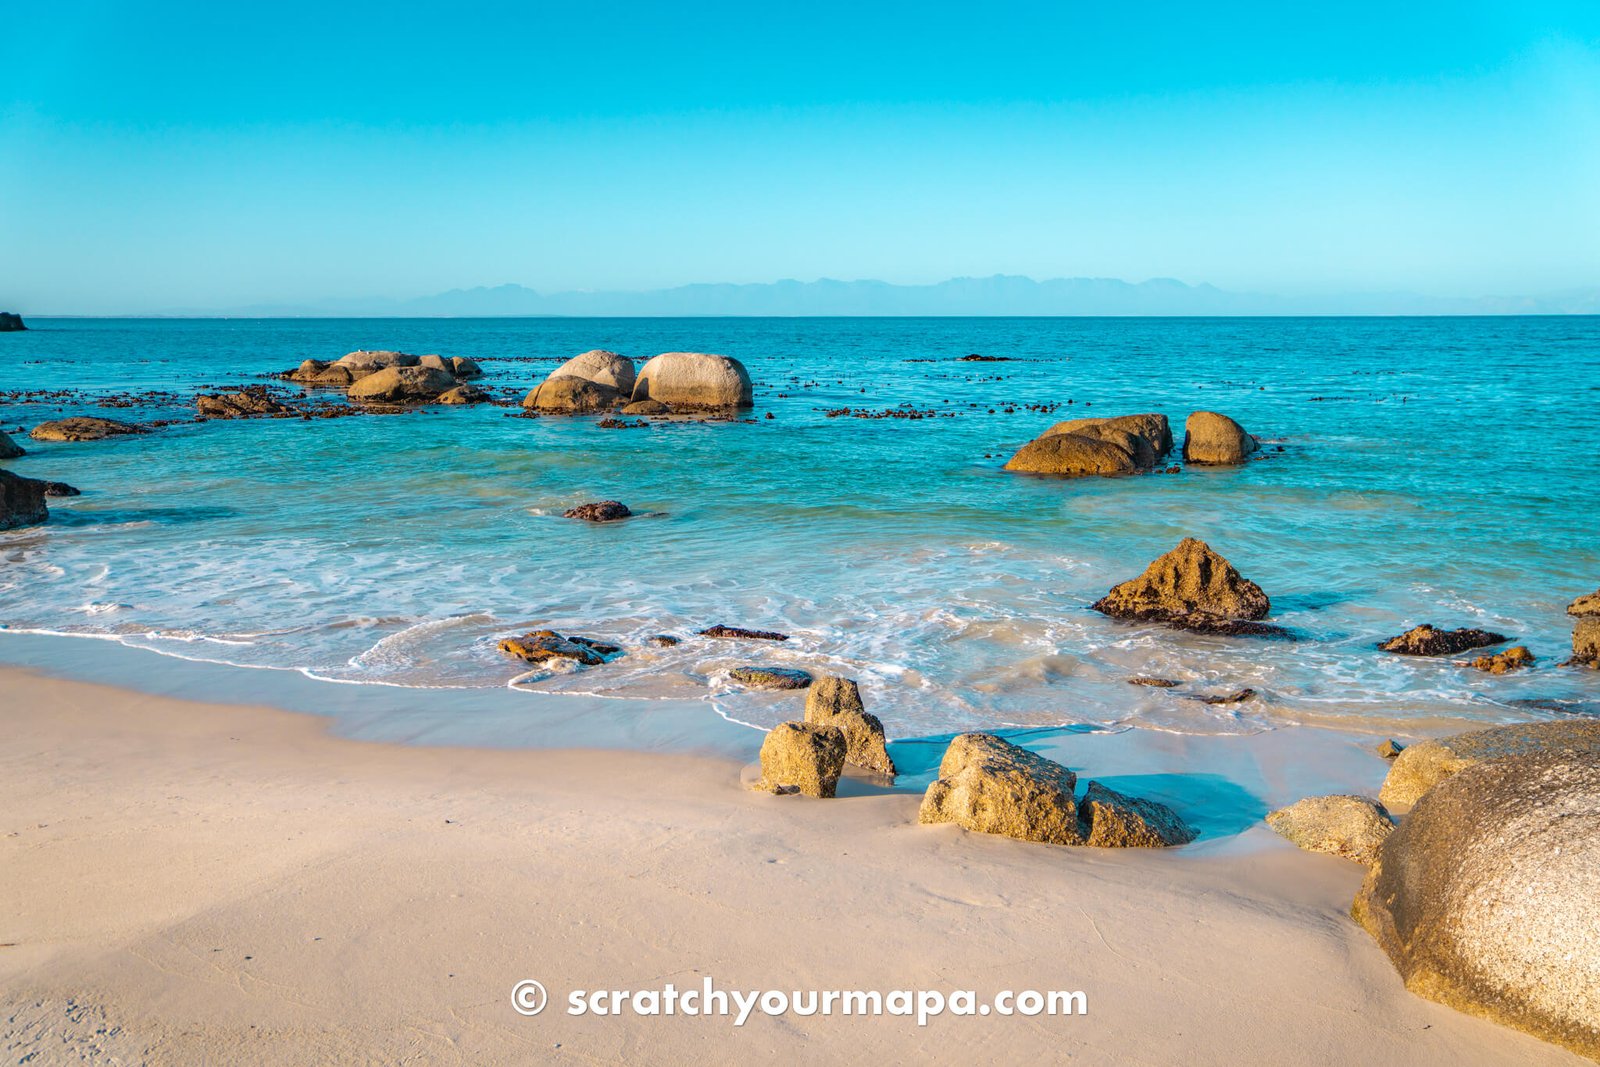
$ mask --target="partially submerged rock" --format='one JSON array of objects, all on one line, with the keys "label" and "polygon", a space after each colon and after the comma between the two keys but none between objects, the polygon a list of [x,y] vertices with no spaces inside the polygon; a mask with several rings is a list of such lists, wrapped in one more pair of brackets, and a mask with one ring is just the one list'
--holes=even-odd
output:
[{"label": "partially submerged rock", "polygon": [[23,331],[27,329],[20,315],[12,312],[0,312],[0,332],[12,332]]},{"label": "partially submerged rock", "polygon": [[659,647],[674,647],[681,644],[681,639],[675,635],[667,634],[655,634],[647,638],[647,642],[652,645]]},{"label": "partially submerged rock", "polygon": [[1165,415],[1156,413],[1147,413],[1103,418],[1082,418],[1063,421],[1052,425],[1041,437],[1063,434],[1082,433],[1086,430],[1102,428],[1127,432],[1143,439],[1148,443],[1154,459],[1160,459],[1170,452],[1174,444],[1169,423]]},{"label": "partially submerged rock", "polygon": [[81,491],[73,486],[64,482],[44,480],[39,483],[43,486],[43,492],[46,497],[75,497],[81,495]]},{"label": "partially submerged rock", "polygon": [[633,513],[625,504],[614,500],[605,500],[585,503],[566,510],[562,517],[598,523],[611,522],[630,517]]},{"label": "partially submerged rock", "polygon": [[52,442],[70,442],[93,441],[119,436],[143,434],[146,430],[139,426],[105,418],[77,416],[41,423],[35,426],[30,434],[33,439]]},{"label": "partially submerged rock", "polygon": [[396,365],[380,369],[357,380],[349,387],[348,398],[362,403],[397,404],[429,403],[457,386],[456,379],[449,373],[438,368],[413,365]]},{"label": "partially submerged rock", "polygon": [[1472,649],[1504,643],[1508,638],[1504,635],[1473,628],[1462,628],[1451,631],[1440,630],[1425,622],[1400,635],[1387,639],[1378,645],[1379,650],[1402,655],[1423,656],[1453,655]]},{"label": "partially submerged rock", "polygon": [[835,726],[843,732],[847,744],[846,763],[893,778],[897,772],[894,763],[887,752],[884,728],[879,718],[865,710],[857,684],[854,680],[826,673],[810,683],[804,721]]},{"label": "partially submerged rock", "polygon": [[953,822],[969,830],[1052,844],[1079,845],[1086,843],[1074,798],[1076,776],[1067,768],[991,734],[972,733],[955,736],[941,761],[938,778],[928,787],[919,810],[919,823],[928,824]]},{"label": "partially submerged rock", "polygon": [[241,391],[230,393],[202,395],[196,397],[196,406],[199,413],[208,418],[221,418],[225,419],[286,414],[292,411],[290,407],[271,396],[266,387],[257,385],[248,387]]},{"label": "partially submerged rock", "polygon": [[1022,446],[1005,464],[1004,469],[1008,471],[1074,477],[1132,474],[1139,468],[1133,453],[1123,445],[1085,434],[1069,433],[1041,437]]},{"label": "partially submerged rock", "polygon": [[1528,666],[1535,662],[1535,658],[1525,646],[1515,646],[1497,654],[1475,657],[1471,665],[1479,671],[1499,675]]},{"label": "partially submerged rock", "polygon": [[479,364],[470,358],[457,356],[450,358],[450,371],[458,379],[462,380],[479,377],[483,373]]},{"label": "partially submerged rock", "polygon": [[585,414],[612,410],[620,404],[623,397],[615,388],[572,375],[552,375],[527,395],[523,402],[523,407],[545,412],[564,414]]},{"label": "partially submerged rock", "polygon": [[1465,769],[1429,791],[1383,845],[1352,907],[1352,914],[1391,959],[1410,990],[1429,999],[1535,1035],[1593,1059],[1600,1059],[1600,852],[1600,755],[1593,751],[1565,751],[1501,758]]},{"label": "partially submerged rock", "polygon": [[547,377],[569,376],[587,380],[609,388],[624,398],[630,397],[634,391],[636,375],[632,360],[620,354],[605,350],[590,350],[568,360]]},{"label": "partially submerged rock", "polygon": [[534,664],[542,664],[559,659],[571,660],[585,666],[594,666],[605,662],[605,657],[621,650],[618,646],[581,637],[568,637],[550,630],[538,630],[518,637],[502,639],[497,646],[502,653]]},{"label": "partially submerged rock", "polygon": [[[395,367],[416,367],[422,364],[423,357],[416,355],[390,350],[358,350],[343,355],[336,363],[352,369],[368,372]],[[435,361],[440,357],[434,356]]]},{"label": "partially submerged rock", "polygon": [[1600,668],[1600,591],[1577,598],[1567,607],[1567,613],[1576,619],[1572,640],[1573,654],[1567,664]]},{"label": "partially submerged rock", "polygon": [[377,367],[363,367],[358,369],[349,365],[313,359],[306,359],[294,370],[278,376],[303,385],[324,386],[346,388],[357,379],[375,371]]},{"label": "partially submerged rock", "polygon": [[740,684],[753,688],[776,690],[793,690],[807,688],[812,684],[812,676],[806,671],[790,668],[755,666],[740,666],[729,670],[730,678]]},{"label": "partially submerged rock", "polygon": [[843,733],[834,726],[798,721],[781,723],[767,734],[760,751],[762,778],[755,788],[776,792],[797,792],[817,798],[830,798],[836,795],[837,782],[844,768],[846,743]]},{"label": "partially submerged rock", "polygon": [[1251,700],[1257,695],[1253,688],[1247,687],[1220,694],[1198,695],[1194,699],[1209,705],[1229,705],[1241,703]]},{"label": "partially submerged rock", "polygon": [[1265,820],[1273,830],[1301,849],[1332,855],[1369,865],[1376,860],[1379,848],[1393,831],[1394,823],[1386,809],[1372,798],[1355,795],[1330,795],[1305,798],[1269,814]]},{"label": "partially submerged rock", "polygon": [[20,446],[7,434],[0,429],[0,460],[6,460],[19,458],[25,455],[26,451]]},{"label": "partially submerged rock", "polygon": [[1125,679],[1129,684],[1140,686],[1166,689],[1178,687],[1183,683],[1177,680],[1146,676],[1136,676]]},{"label": "partially submerged rock", "polygon": [[1170,808],[1161,803],[1120,793],[1096,781],[1091,781],[1079,806],[1079,817],[1087,845],[1095,847],[1120,848],[1168,847],[1185,844],[1194,840],[1199,835]]},{"label": "partially submerged rock", "polygon": [[1600,753],[1600,718],[1505,725],[1416,743],[1407,747],[1396,757],[1380,790],[1380,801],[1390,807],[1413,804],[1438,783],[1476,764],[1509,756],[1569,752]]},{"label": "partially submerged rock", "polygon": [[492,398],[489,393],[474,385],[468,384],[463,384],[447,390],[439,395],[436,399],[436,403],[447,405],[469,405],[490,402]]},{"label": "partially submerged rock", "polygon": [[657,416],[671,414],[670,406],[658,400],[643,400],[626,404],[621,410],[622,414],[629,416]]},{"label": "partially submerged rock", "polygon": [[780,632],[733,627],[719,624],[697,632],[702,636],[725,639],[736,639],[782,641],[787,641],[789,636]]},{"label": "partially submerged rock", "polygon": [[1153,561],[1140,577],[1121,583],[1093,605],[1094,610],[1118,619],[1157,622],[1194,632],[1250,636],[1292,636],[1283,628],[1256,622],[1270,612],[1270,600],[1257,584],[1242,577],[1237,570],[1203,541],[1186,537],[1171,551]]},{"label": "partially submerged rock", "polygon": [[1183,457],[1187,463],[1205,465],[1233,465],[1243,463],[1260,447],[1258,440],[1233,419],[1215,412],[1198,411],[1191,414],[1186,421]]},{"label": "partially submerged rock", "polygon": [[7,470],[0,470],[0,530],[41,524],[48,520],[48,509],[45,502],[45,487],[43,482],[19,476]]},{"label": "partially submerged rock", "polygon": [[631,397],[634,402],[654,400],[667,404],[676,412],[748,408],[754,400],[750,376],[742,363],[730,357],[706,353],[670,352],[654,356],[639,369]]}]

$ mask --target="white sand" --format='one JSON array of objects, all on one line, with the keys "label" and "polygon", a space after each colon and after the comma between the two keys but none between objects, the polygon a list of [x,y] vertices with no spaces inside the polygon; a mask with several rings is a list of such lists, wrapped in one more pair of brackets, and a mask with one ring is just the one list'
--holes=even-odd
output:
[{"label": "white sand", "polygon": [[[1297,852],[1258,828],[1225,847],[1122,854],[1046,847],[915,825],[916,796],[870,793],[824,802],[743,792],[736,762],[613,752],[499,751],[387,746],[330,738],[322,720],[273,710],[202,705],[0,671],[0,1047],[9,1062],[199,1063],[852,1062],[1084,1062],[1128,1064],[1577,1064],[1570,1053],[1408,995],[1385,958],[1344,914],[1362,874],[1354,864]],[[948,1017],[934,1019],[754,1016],[740,1029],[724,1018],[567,1017],[569,990],[697,985],[708,975],[723,989],[999,989],[1084,990],[1090,1011],[1084,1018]],[[542,979],[554,1002],[535,1019],[513,1013],[509,991],[522,978]]]}]

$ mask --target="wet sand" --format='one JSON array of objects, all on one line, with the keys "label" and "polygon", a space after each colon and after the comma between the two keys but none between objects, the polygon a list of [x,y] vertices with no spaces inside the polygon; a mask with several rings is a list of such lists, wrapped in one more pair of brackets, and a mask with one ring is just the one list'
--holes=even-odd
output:
[{"label": "wet sand", "polygon": [[[1235,1063],[1574,1064],[1574,1055],[1407,994],[1386,959],[1344,914],[1362,874],[1354,864],[1295,851],[1259,826],[1179,851],[1114,853],[1040,846],[914,824],[918,796],[854,783],[831,803],[747,792],[737,759],[591,750],[498,750],[388,745],[330,736],[326,719],[263,708],[201,704],[0,668],[0,1050],[38,1063],[685,1062],[778,1057],[788,1062],[1000,1062]],[[938,989],[1084,991],[1089,1013],[1078,1017],[839,1017],[662,1017],[566,1015],[570,991],[700,986],[707,976],[725,990]],[[1083,736],[1053,742],[1156,784],[1182,752],[1126,738]],[[1199,775],[1171,787],[1196,805],[1211,797],[1218,831],[1306,775],[1300,766],[1257,796]],[[1259,769],[1288,758],[1297,743],[1287,733],[1227,739]],[[533,1019],[512,1011],[511,987],[525,977],[543,981],[552,1003]],[[1328,751],[1357,752],[1355,740],[1333,738]]]}]

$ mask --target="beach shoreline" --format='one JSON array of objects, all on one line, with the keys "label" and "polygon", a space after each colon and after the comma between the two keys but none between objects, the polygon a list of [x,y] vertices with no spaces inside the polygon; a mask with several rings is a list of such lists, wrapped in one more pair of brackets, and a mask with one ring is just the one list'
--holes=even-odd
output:
[{"label": "beach shoreline", "polygon": [[[825,802],[746,791],[738,759],[621,751],[476,749],[382,744],[331,736],[327,720],[268,708],[206,705],[0,668],[0,706],[11,740],[0,760],[1,1017],[7,1054],[159,1062],[679,1062],[690,1057],[781,1054],[790,1059],[1084,1057],[1098,1062],[1237,1062],[1580,1063],[1562,1050],[1414,997],[1345,911],[1362,875],[1357,865],[1298,852],[1258,825],[1224,843],[1164,851],[1064,849],[915,824],[915,794],[862,790]],[[725,990],[1080,990],[1089,1011],[1077,1017],[795,1017],[574,1017],[565,1012],[571,991],[697,985],[708,977]],[[512,985],[532,977],[549,987],[550,1007],[534,1019],[512,1010]]]}]

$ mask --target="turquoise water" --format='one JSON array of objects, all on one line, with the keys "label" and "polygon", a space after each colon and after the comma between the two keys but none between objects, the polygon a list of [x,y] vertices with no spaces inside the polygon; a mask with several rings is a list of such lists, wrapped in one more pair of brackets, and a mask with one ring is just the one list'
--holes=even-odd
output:
[{"label": "turquoise water", "polygon": [[[1566,602],[1600,585],[1592,443],[1600,424],[1600,319],[1499,319],[35,320],[29,333],[0,335],[0,423],[9,430],[77,412],[143,421],[193,418],[192,394],[364,347],[474,357],[493,393],[517,398],[567,357],[600,346],[642,359],[664,350],[720,351],[744,361],[756,383],[755,420],[601,429],[593,418],[518,418],[516,407],[436,408],[413,414],[314,420],[185,421],[133,439],[28,446],[11,470],[79,485],[84,496],[54,501],[48,526],[0,534],[0,623],[14,632],[108,638],[175,657],[298,673],[316,680],[430,688],[446,736],[453,692],[545,715],[553,700],[598,696],[631,700],[642,717],[656,701],[698,701],[707,715],[763,727],[796,714],[796,696],[743,692],[725,678],[745,662],[841,672],[859,679],[895,738],[977,727],[1124,726],[1194,733],[1245,733],[1303,723],[1375,731],[1461,720],[1529,718],[1528,700],[1576,710],[1600,708],[1600,673],[1557,668],[1569,646]],[[1198,407],[1230,413],[1267,442],[1267,458],[1241,468],[1119,479],[1051,480],[1003,472],[1009,453],[1058,419],[1087,415],[1164,411],[1176,428]],[[1206,539],[1273,597],[1274,619],[1306,635],[1296,644],[1205,638],[1105,620],[1086,606],[1188,534]],[[1498,629],[1528,643],[1541,660],[1532,671],[1503,677],[1376,653],[1373,643],[1420,621]],[[605,666],[539,676],[497,654],[498,638],[542,626],[621,642],[628,653]],[[642,516],[600,528],[560,518],[565,507],[599,497],[621,499]],[[689,635],[716,622],[790,632],[785,645],[714,642]],[[1259,696],[1240,705],[1210,706],[1188,696],[1250,686]],[[842,408],[933,412],[923,419],[827,417]],[[1184,679],[1186,687],[1163,693],[1126,684],[1132,673]],[[671,650],[642,643],[662,631],[687,638]],[[61,637],[63,671],[88,646]],[[173,393],[106,407],[115,393]],[[1009,362],[956,363],[966,353],[1009,357]],[[16,390],[70,390],[66,396],[17,398]],[[274,670],[251,681],[270,700]]]}]

